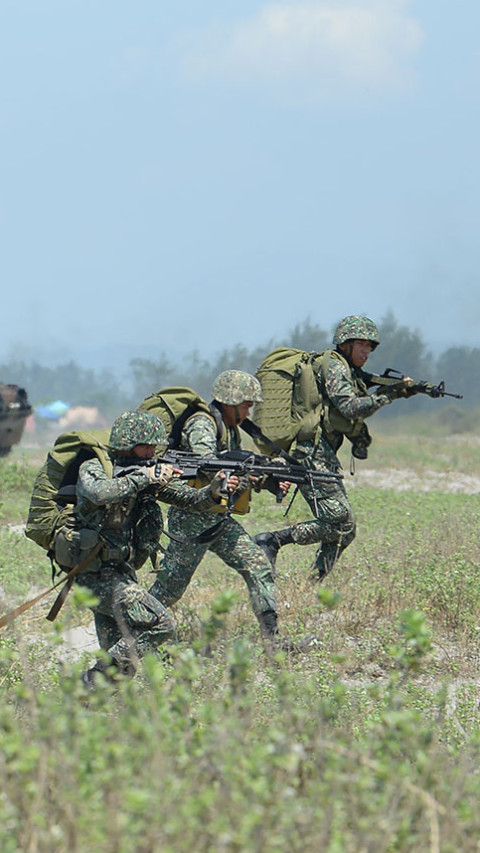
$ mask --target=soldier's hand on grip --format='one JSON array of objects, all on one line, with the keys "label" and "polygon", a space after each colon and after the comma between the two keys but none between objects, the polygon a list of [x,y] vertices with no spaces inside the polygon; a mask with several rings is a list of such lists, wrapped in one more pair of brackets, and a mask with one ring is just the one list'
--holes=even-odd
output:
[{"label": "soldier's hand on grip", "polygon": [[211,493],[216,500],[218,500],[229,492],[235,492],[238,488],[240,483],[240,479],[236,474],[231,475],[227,478],[226,472],[219,471],[211,481],[210,486]]},{"label": "soldier's hand on grip", "polygon": [[157,486],[157,488],[163,488],[169,484],[178,471],[180,470],[169,464],[156,462],[158,463],[147,468],[145,472],[147,474],[150,484]]}]

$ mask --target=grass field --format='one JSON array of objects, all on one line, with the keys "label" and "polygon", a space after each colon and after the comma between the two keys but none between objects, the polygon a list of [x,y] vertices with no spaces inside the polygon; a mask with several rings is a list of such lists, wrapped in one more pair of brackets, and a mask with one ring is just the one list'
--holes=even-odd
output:
[{"label": "grass field", "polygon": [[[175,613],[180,632],[169,666],[149,657],[134,681],[99,691],[85,705],[78,676],[93,653],[66,654],[65,638],[73,626],[90,626],[90,613],[73,594],[54,625],[44,620],[52,595],[0,633],[0,767],[0,849],[5,853],[182,853],[188,851],[372,853],[480,851],[479,791],[480,715],[479,637],[480,633],[480,584],[478,538],[480,471],[480,438],[475,435],[390,435],[387,430],[376,436],[369,460],[350,478],[348,454],[343,457],[347,484],[358,519],[358,537],[321,587],[309,577],[315,547],[285,546],[278,558],[279,617],[282,631],[295,638],[311,634],[317,639],[301,654],[265,653],[242,580],[213,556],[206,557]],[[42,456],[37,450],[17,450],[0,464],[0,597],[2,613],[50,585],[50,564],[43,551],[22,536],[33,476]],[[284,526],[283,509],[262,493],[244,523],[250,533]],[[308,516],[308,508],[298,496],[290,513],[291,522]],[[145,568],[141,582],[150,585],[153,576]]]}]

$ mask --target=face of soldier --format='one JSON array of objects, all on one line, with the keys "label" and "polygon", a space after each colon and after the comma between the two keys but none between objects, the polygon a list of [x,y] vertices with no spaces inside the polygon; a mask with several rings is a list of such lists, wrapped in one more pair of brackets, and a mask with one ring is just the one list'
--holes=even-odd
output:
[{"label": "face of soldier", "polygon": [[132,450],[132,455],[139,459],[144,459],[142,460],[151,459],[155,456],[156,445],[139,444],[134,446]]},{"label": "face of soldier", "polygon": [[232,427],[240,423],[249,416],[253,403],[252,401],[244,401],[237,405],[232,405],[222,404],[222,413],[223,419],[226,425]]},{"label": "face of soldier", "polygon": [[[367,360],[373,349],[373,345],[371,341],[357,339],[342,345],[341,349],[348,353],[350,364],[355,368],[359,368],[363,367]],[[346,348],[348,347],[350,351]]]}]

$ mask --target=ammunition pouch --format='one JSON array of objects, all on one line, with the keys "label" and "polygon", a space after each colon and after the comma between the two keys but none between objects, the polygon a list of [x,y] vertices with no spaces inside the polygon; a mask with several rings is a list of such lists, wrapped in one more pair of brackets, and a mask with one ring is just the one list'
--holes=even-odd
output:
[{"label": "ammunition pouch", "polygon": [[[64,570],[69,571],[78,565],[89,556],[98,543],[100,538],[97,532],[87,528],[78,528],[66,525],[58,530],[55,537],[55,559],[60,568]],[[95,572],[100,570],[103,559],[103,550],[90,562],[85,570],[87,572]]]},{"label": "ammunition pouch", "polygon": [[322,420],[322,426],[325,433],[339,432],[344,435],[352,441],[361,434],[364,427],[364,420],[361,418],[353,419],[349,419],[343,416],[337,409],[330,405],[326,404]]},{"label": "ammunition pouch", "polygon": [[131,550],[128,546],[120,547],[111,547],[107,546],[100,551],[100,556],[103,563],[107,562],[111,562],[115,563],[128,561],[131,555]]}]

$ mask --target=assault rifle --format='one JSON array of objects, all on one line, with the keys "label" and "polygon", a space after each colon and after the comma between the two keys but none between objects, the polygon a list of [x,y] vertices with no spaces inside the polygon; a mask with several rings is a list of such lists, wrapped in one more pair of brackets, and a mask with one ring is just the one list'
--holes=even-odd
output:
[{"label": "assault rifle", "polygon": [[445,381],[442,381],[436,385],[425,381],[407,380],[401,372],[392,368],[387,368],[382,375],[377,375],[371,374],[370,378],[373,384],[386,387],[397,388],[400,396],[409,397],[419,393],[423,393],[433,398],[446,397],[450,397],[458,399],[463,399],[463,395],[445,391]]},{"label": "assault rifle", "polygon": [[[233,475],[252,480],[266,476],[277,482],[288,482],[300,485],[307,484],[313,487],[316,482],[327,483],[344,479],[340,472],[329,472],[319,471],[302,464],[293,464],[266,456],[259,455],[247,450],[222,451],[214,455],[203,455],[168,448],[162,456],[119,469],[115,467],[115,476],[123,476],[139,467],[169,464],[182,471],[178,478],[184,480],[195,479],[198,475],[213,476],[222,471],[225,475],[221,489],[223,503],[232,506],[234,497],[228,490],[228,478]],[[281,502],[284,493],[279,489],[276,495],[277,502]]]}]

